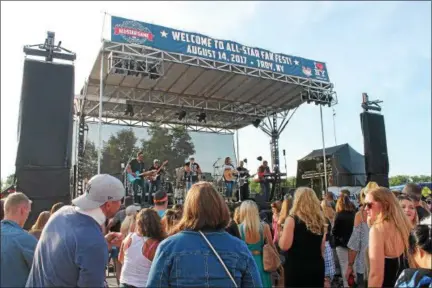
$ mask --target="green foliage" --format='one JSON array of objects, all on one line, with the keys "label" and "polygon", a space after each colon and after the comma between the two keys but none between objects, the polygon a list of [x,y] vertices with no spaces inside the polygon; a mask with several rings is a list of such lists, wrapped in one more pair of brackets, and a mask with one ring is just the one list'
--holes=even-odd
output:
[{"label": "green foliage", "polygon": [[149,135],[152,137],[148,140],[142,140],[142,149],[144,153],[145,160],[149,165],[154,159],[158,159],[162,162],[168,160],[167,168],[169,173],[173,174],[175,168],[180,167],[186,162],[187,158],[195,153],[195,149],[191,137],[184,126],[177,126],[170,130],[156,125],[149,126]]},{"label": "green foliage", "polygon": [[104,143],[104,147],[102,152],[101,169],[101,173],[105,173],[113,175],[117,175],[122,172],[121,163],[126,163],[131,157],[135,157],[139,149],[134,145],[136,145],[137,139],[134,132],[131,128],[120,130],[116,135],[112,135],[106,143]]},{"label": "green foliage", "polygon": [[[141,141],[137,146],[137,138],[133,130],[129,128],[120,131],[110,137],[108,141],[104,143],[104,147],[102,152],[101,169],[101,173],[106,173],[114,175],[118,175],[122,172],[121,163],[127,164],[131,157],[135,158],[138,151],[142,150],[144,154],[145,162],[147,168],[152,165],[153,159],[159,159],[161,162],[168,159],[170,172],[172,173],[176,167],[182,166],[185,162],[187,158],[195,153],[194,145],[189,134],[184,126],[177,126],[169,130],[155,124],[150,126],[148,131],[150,139]],[[85,147],[84,166],[83,173],[85,178],[90,178],[97,173],[97,150],[94,143],[88,141]]]},{"label": "green foliage", "polygon": [[14,184],[14,180],[15,174],[12,174],[8,176],[7,175],[6,179],[2,179],[1,182],[1,188],[4,189],[5,189]]},{"label": "green foliage", "polygon": [[94,143],[88,140],[85,144],[84,158],[83,169],[82,173],[84,180],[85,178],[89,179],[93,176],[97,174],[97,150]]},{"label": "green foliage", "polygon": [[398,175],[389,178],[389,182],[390,186],[396,186],[405,184],[411,182],[417,183],[420,182],[431,182],[431,176],[423,175],[410,176],[408,175]]}]

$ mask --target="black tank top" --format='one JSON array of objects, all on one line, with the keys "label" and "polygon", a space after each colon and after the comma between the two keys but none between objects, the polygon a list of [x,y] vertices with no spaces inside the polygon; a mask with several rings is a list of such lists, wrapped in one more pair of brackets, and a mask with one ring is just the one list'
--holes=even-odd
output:
[{"label": "black tank top", "polygon": [[385,258],[384,269],[384,279],[382,287],[395,287],[395,284],[398,278],[404,269],[409,268],[409,266],[404,254],[403,254],[396,258]]}]

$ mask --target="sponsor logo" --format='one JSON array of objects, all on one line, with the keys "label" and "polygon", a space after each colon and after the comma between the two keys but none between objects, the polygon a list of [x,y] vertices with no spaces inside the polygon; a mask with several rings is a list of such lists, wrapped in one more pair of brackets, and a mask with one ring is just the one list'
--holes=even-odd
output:
[{"label": "sponsor logo", "polygon": [[324,64],[322,63],[314,62],[315,68],[316,70],[323,71],[324,69]]},{"label": "sponsor logo", "polygon": [[150,30],[139,23],[135,21],[131,21],[127,20],[120,24],[115,25],[114,30],[114,35],[118,35],[128,42],[134,44],[144,44],[148,41],[153,41],[154,35]]},{"label": "sponsor logo", "polygon": [[302,70],[303,74],[304,74],[309,77],[312,75],[312,71],[311,68],[303,66],[302,65]]}]

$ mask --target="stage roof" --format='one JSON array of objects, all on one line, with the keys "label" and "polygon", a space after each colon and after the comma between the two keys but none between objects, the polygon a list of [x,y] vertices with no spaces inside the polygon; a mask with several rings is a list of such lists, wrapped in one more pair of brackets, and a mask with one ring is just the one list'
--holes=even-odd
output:
[{"label": "stage roof", "polygon": [[[201,34],[187,32],[147,23],[120,18],[112,16],[111,25],[111,41],[104,41],[90,74],[80,94],[76,98],[76,112],[83,112],[89,122],[96,121],[99,114],[99,106],[101,70],[101,56],[103,56],[102,82],[103,92],[103,122],[127,125],[145,125],[150,122],[158,122],[164,124],[184,124],[195,131],[228,132],[250,125],[253,121],[296,108],[304,102],[316,101],[330,106],[337,103],[337,98],[329,79],[325,63],[288,55],[273,53],[267,50],[245,46],[235,42],[215,39]],[[196,115],[206,113],[206,120],[199,122]],[[185,111],[186,115],[183,120],[178,120],[180,111]]]}]

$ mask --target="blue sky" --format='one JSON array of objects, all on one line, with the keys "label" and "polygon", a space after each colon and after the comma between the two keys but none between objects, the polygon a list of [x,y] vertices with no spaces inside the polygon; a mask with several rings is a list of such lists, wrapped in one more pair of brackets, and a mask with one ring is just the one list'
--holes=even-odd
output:
[{"label": "blue sky", "polygon": [[[431,2],[377,2],[195,2],[136,2],[119,4],[114,2],[41,3],[1,2],[1,105],[1,174],[2,178],[13,172],[16,152],[15,138],[21,85],[23,57],[22,45],[40,43],[48,29],[56,31],[58,40],[62,40],[65,47],[77,52],[76,73],[76,88],[78,92],[88,74],[97,54],[102,27],[102,10],[119,16],[144,21],[193,32],[198,32],[217,38],[237,41],[243,44],[326,62],[330,77],[338,94],[339,104],[335,107],[337,144],[347,143],[363,154],[363,140],[359,121],[361,93],[366,91],[372,99],[383,99],[383,113],[385,117],[390,163],[390,175],[403,174],[431,174]],[[296,160],[321,147],[321,135],[318,106],[312,105],[302,105],[298,110],[282,135],[280,147],[287,151],[287,166],[289,176],[296,173]],[[264,133],[251,126],[240,131],[240,157],[252,159],[259,155],[270,158],[269,139]],[[332,109],[326,108],[324,112],[325,137],[327,146],[334,145]],[[250,168],[255,168],[257,163],[250,161]]]}]

